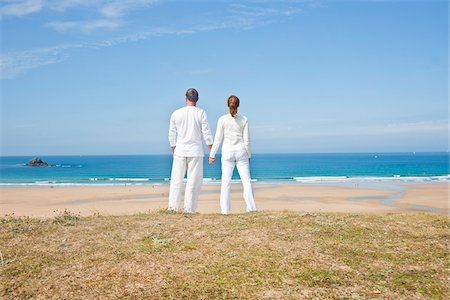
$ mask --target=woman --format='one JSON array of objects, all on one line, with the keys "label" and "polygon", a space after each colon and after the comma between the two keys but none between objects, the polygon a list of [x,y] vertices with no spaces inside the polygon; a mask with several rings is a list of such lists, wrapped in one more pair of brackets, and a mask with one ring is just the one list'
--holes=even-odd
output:
[{"label": "woman", "polygon": [[214,142],[210,153],[209,162],[211,164],[215,162],[215,156],[223,139],[222,156],[222,179],[220,201],[221,210],[222,214],[228,214],[230,210],[230,196],[231,180],[234,168],[236,166],[243,185],[243,194],[247,211],[256,211],[256,206],[253,195],[249,166],[249,161],[251,156],[250,152],[249,129],[247,117],[238,115],[237,112],[239,105],[239,98],[233,95],[228,98],[229,113],[219,118]]}]

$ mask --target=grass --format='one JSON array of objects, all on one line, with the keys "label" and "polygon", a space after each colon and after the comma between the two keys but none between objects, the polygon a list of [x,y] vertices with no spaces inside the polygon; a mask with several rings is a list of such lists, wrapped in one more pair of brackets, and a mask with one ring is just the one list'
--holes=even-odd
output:
[{"label": "grass", "polygon": [[100,216],[84,217],[65,211],[54,218],[45,220],[7,216],[0,219],[0,299],[30,298],[53,298],[80,299],[105,298],[226,299],[233,298],[310,299],[363,299],[372,298],[395,299],[449,299],[449,223],[446,216],[426,213],[392,214],[364,214],[263,212],[235,215],[189,215],[159,212],[126,216]]}]

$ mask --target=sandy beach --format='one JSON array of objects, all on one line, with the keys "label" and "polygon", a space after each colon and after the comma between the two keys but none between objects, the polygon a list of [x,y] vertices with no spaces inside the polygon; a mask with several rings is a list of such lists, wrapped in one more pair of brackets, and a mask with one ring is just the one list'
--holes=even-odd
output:
[{"label": "sandy beach", "polygon": [[[448,207],[449,184],[397,184],[395,190],[381,186],[374,188],[310,185],[283,183],[274,184],[254,184],[254,191],[258,209],[263,210],[280,211],[284,210],[310,212],[337,212],[372,213],[415,211],[419,210],[447,214]],[[168,200],[168,185],[148,185],[144,186],[78,186],[0,187],[0,199],[1,215],[14,214],[18,216],[51,217],[60,212],[66,210],[86,216],[96,213],[107,215],[129,214],[156,210],[165,208]],[[204,185],[199,200],[198,213],[219,213],[220,185]],[[232,186],[232,200],[231,213],[240,213],[246,211],[239,183]]]}]

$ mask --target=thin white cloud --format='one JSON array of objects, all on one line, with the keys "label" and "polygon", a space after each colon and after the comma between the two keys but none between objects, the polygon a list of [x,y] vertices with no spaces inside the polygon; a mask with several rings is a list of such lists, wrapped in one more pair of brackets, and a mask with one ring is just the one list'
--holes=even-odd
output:
[{"label": "thin white cloud", "polygon": [[[261,26],[266,24],[277,18],[290,16],[294,13],[300,13],[300,11],[288,7],[283,9],[279,8],[275,10],[271,9],[266,10],[256,9],[257,12],[253,14],[241,15],[234,13],[229,14],[218,20],[204,20],[201,24],[188,28],[174,28],[160,27],[141,31],[121,36],[111,39],[73,45],[64,45],[3,53],[0,56],[0,79],[11,79],[29,70],[63,61],[69,57],[71,51],[77,48],[99,48],[108,47],[129,42],[134,42],[147,39],[153,37],[171,35],[185,35],[211,31],[232,29],[243,30],[247,30]],[[80,21],[55,21],[47,24],[47,26],[59,31],[73,30],[90,31],[100,28],[107,29],[113,29],[120,26],[121,19],[115,19],[103,18],[103,19]],[[140,0],[128,0],[129,3],[133,2],[135,6],[140,5],[149,5],[156,1]],[[63,1],[67,5],[81,5],[87,1],[82,0]]]},{"label": "thin white cloud", "polygon": [[122,16],[129,11],[150,6],[157,2],[156,0],[122,0],[120,1],[113,1],[106,3],[100,7],[99,11],[103,16],[111,18],[117,18]]},{"label": "thin white cloud", "polygon": [[391,123],[369,126],[362,125],[360,126],[349,128],[348,127],[342,128],[331,127],[327,129],[318,129],[305,125],[301,127],[297,126],[294,132],[298,132],[296,136],[286,135],[286,127],[280,128],[261,126],[253,126],[256,135],[267,136],[268,133],[272,137],[287,137],[296,138],[319,137],[341,137],[364,136],[404,135],[417,134],[440,134],[444,135],[448,133],[449,129],[449,125],[448,120],[429,120],[425,121],[396,123]]},{"label": "thin white cloud", "polygon": [[235,14],[238,15],[256,18],[261,17],[275,16],[280,15],[289,16],[301,13],[303,10],[297,7],[278,8],[270,7],[266,7],[252,6],[240,4],[231,4],[230,7],[230,11]]},{"label": "thin white cloud", "polygon": [[74,8],[92,7],[96,7],[102,4],[105,1],[85,0],[46,0],[45,5],[45,7],[51,10],[57,11],[60,12],[64,12],[67,10]]},{"label": "thin white cloud", "polygon": [[157,0],[77,0],[4,0],[5,4],[0,7],[0,16],[12,16],[19,17],[43,11],[55,11],[63,13],[71,9],[90,8],[94,7],[101,16],[105,18],[118,18],[123,16],[130,11],[150,6],[159,1]]},{"label": "thin white cloud", "polygon": [[405,123],[392,123],[379,126],[362,127],[355,129],[350,132],[350,135],[359,134],[375,135],[396,134],[401,134],[424,133],[444,132],[448,131],[448,120],[437,120],[435,121],[424,121]]},{"label": "thin white cloud", "polygon": [[64,0],[64,1],[53,3],[48,3],[48,7],[53,10],[64,11],[72,8],[89,7],[95,7],[99,16],[96,18],[85,20],[72,20],[68,21],[64,20],[60,20],[47,23],[45,26],[59,31],[76,30],[84,32],[88,32],[100,29],[115,29],[127,23],[123,21],[123,17],[128,13],[134,10],[149,7],[158,1],[156,0],[109,0],[97,1],[75,0]]},{"label": "thin white cloud", "polygon": [[39,67],[60,62],[66,59],[69,55],[64,51],[80,46],[72,45],[63,45],[61,46],[42,48],[20,51],[16,51],[9,53],[2,53],[0,57],[0,78],[5,79],[12,78],[29,70]]},{"label": "thin white cloud", "polygon": [[291,17],[302,13],[303,11],[301,8],[288,6],[268,7],[237,4],[231,4],[228,9],[228,14],[222,14],[224,15],[222,19],[217,19],[209,23],[204,22],[200,25],[194,26],[192,30],[199,31],[206,31],[226,29],[230,29],[249,30],[269,24],[282,18]]},{"label": "thin white cloud", "polygon": [[121,44],[143,40],[153,37],[168,35],[183,35],[195,33],[197,31],[182,29],[156,28],[154,29],[126,35],[112,39],[88,43],[68,44],[51,47],[39,48],[21,51],[14,51],[0,54],[0,79],[10,79],[28,71],[43,66],[58,63],[63,61],[70,57],[70,52],[76,49],[97,49],[115,46]]},{"label": "thin white cloud", "polygon": [[0,16],[14,16],[19,17],[33,13],[39,12],[43,6],[41,0],[27,0],[23,1],[17,0],[6,0],[4,5],[0,6]]},{"label": "thin white cloud", "polygon": [[103,40],[91,43],[87,43],[82,46],[88,48],[96,48],[109,47],[130,42],[135,42],[148,39],[148,38],[161,36],[174,35],[182,35],[193,34],[199,31],[196,30],[184,29],[179,29],[163,28],[161,27],[139,32],[126,35],[111,39]]},{"label": "thin white cloud", "polygon": [[122,21],[118,20],[104,19],[95,19],[97,20],[77,21],[58,21],[47,23],[46,26],[54,29],[58,31],[62,31],[75,30],[79,31],[88,32],[98,29],[114,29],[121,26]]},{"label": "thin white cloud", "polygon": [[36,127],[36,125],[34,124],[18,124],[17,123],[16,128],[20,128],[27,129]]}]

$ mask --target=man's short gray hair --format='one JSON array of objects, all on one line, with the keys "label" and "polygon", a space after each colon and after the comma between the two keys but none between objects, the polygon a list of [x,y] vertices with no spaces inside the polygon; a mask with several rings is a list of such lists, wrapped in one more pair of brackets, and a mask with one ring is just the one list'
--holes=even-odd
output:
[{"label": "man's short gray hair", "polygon": [[189,101],[193,102],[197,102],[198,100],[198,94],[197,90],[193,88],[189,88],[186,92],[186,96]]}]

